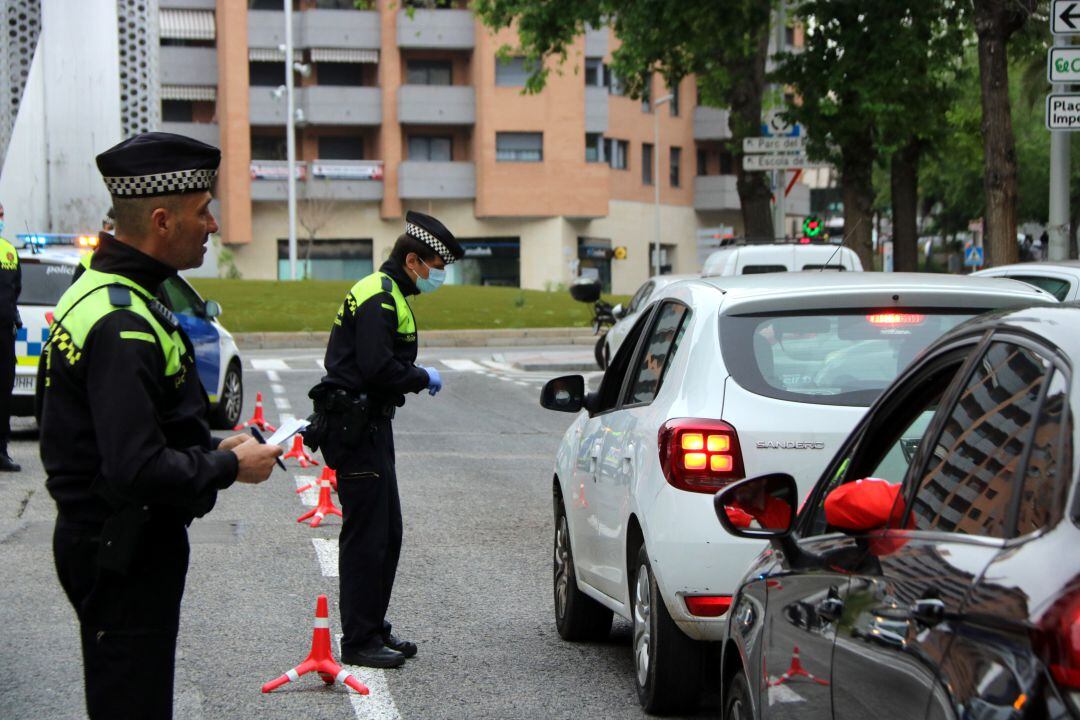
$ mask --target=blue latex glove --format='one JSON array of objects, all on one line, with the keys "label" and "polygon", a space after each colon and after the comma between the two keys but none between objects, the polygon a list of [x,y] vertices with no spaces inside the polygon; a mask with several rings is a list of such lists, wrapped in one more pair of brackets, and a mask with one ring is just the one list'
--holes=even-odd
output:
[{"label": "blue latex glove", "polygon": [[426,371],[429,377],[429,381],[428,390],[430,395],[434,396],[442,389],[443,383],[439,372],[433,367],[424,367],[423,369]]}]

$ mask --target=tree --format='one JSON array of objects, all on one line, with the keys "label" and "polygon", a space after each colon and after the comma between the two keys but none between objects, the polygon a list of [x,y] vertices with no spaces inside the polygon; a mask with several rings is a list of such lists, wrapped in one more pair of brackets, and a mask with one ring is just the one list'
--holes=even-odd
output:
[{"label": "tree", "polygon": [[738,169],[737,184],[746,236],[773,237],[770,188],[763,173],[749,173],[742,171],[742,138],[759,135],[771,12],[775,0],[728,0],[721,5],[714,0],[644,0],[629,3],[621,0],[477,0],[472,7],[484,23],[495,30],[515,25],[523,52],[535,69],[526,84],[526,92],[540,92],[551,69],[549,59],[567,60],[570,44],[590,26],[599,27],[609,22],[622,44],[613,54],[613,69],[625,82],[630,96],[640,97],[645,81],[658,70],[671,86],[691,73],[697,77],[701,104],[730,108],[731,145]]},{"label": "tree", "polygon": [[984,151],[984,189],[986,206],[984,245],[987,265],[1009,264],[1018,260],[1018,250],[1016,239],[1017,217],[1017,169],[1016,148],[1010,109],[1007,50],[1010,38],[1023,27],[1035,9],[1038,0],[974,0],[974,22],[977,36],[982,112],[982,135]]},{"label": "tree", "polygon": [[[307,234],[303,259],[304,279],[308,279],[310,268],[310,255],[317,234],[329,221],[333,214],[336,203],[332,200],[308,195],[298,203],[297,214],[297,220]],[[308,193],[313,189],[311,185],[318,181],[309,180]]]}]

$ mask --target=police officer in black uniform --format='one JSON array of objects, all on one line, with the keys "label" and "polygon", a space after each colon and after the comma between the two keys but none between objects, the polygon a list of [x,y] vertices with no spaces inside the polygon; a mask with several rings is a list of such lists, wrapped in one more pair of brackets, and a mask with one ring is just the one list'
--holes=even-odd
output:
[{"label": "police officer in black uniform", "polygon": [[281,447],[257,444],[248,434],[212,440],[205,419],[209,403],[197,375],[192,345],[172,314],[154,296],[160,284],[179,270],[201,265],[208,236],[218,228],[208,206],[221,153],[214,147],[176,134],[146,133],[120,143],[96,158],[116,209],[116,238],[104,233],[90,266],[59,300],[43,361],[46,365],[41,425],[41,452],[49,491],[59,507],[53,548],[58,576],[80,622],[87,710],[91,718],[168,718],[172,717],[174,662],[181,601],[188,563],[187,525],[213,508],[218,492],[235,482],[260,483],[268,477]]},{"label": "police officer in black uniform", "polygon": [[22,327],[17,305],[21,289],[21,269],[17,252],[13,245],[4,239],[4,209],[0,203],[0,471],[17,472],[22,468],[8,455],[8,444],[10,433],[10,417],[16,362],[15,342],[18,329]]},{"label": "police officer in black uniform", "polygon": [[341,645],[342,661],[348,664],[375,667],[398,667],[418,651],[414,643],[396,638],[385,618],[396,573],[402,538],[402,520],[397,483],[391,421],[397,408],[405,403],[405,394],[427,390],[434,396],[443,386],[437,369],[416,367],[417,341],[415,318],[405,297],[437,289],[445,278],[445,266],[464,256],[464,250],[442,223],[423,213],[407,212],[405,233],[398,238],[388,259],[378,271],[360,280],[348,293],[332,327],[325,358],[326,376],[311,392],[316,413],[304,440],[310,445],[321,446],[328,465],[337,471],[339,497],[343,513],[343,526],[339,538],[340,605],[344,636]]}]

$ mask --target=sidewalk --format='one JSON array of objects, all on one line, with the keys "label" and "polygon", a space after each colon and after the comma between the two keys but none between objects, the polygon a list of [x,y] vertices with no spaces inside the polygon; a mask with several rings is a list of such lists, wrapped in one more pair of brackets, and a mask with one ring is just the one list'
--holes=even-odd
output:
[{"label": "sidewalk", "polygon": [[[443,330],[419,331],[419,343],[420,347],[496,347],[562,345],[583,345],[591,349],[596,344],[596,338],[591,328],[532,328],[525,329],[459,330]],[[269,332],[265,333],[234,333],[234,338],[240,349],[269,349],[288,348],[292,349],[325,348],[329,336],[329,332]]]}]

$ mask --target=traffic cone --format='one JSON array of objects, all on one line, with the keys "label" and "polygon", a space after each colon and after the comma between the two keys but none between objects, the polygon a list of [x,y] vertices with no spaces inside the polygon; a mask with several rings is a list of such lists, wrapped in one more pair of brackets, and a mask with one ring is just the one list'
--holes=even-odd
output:
[{"label": "traffic cone", "polygon": [[[318,479],[320,481],[329,479],[332,489],[336,492],[338,488],[337,485],[336,471],[328,467],[324,467],[322,473]],[[308,484],[297,489],[295,493],[300,494],[314,487],[314,484]]]},{"label": "traffic cone", "polygon": [[331,485],[330,480],[322,479],[319,481],[320,491],[316,507],[306,513],[296,520],[302,522],[310,518],[313,518],[310,524],[311,527],[318,527],[327,515],[333,515],[342,516],[341,511],[334,505],[330,495]]},{"label": "traffic cone", "polygon": [[261,392],[257,392],[254,414],[252,418],[241,424],[236,426],[233,430],[240,430],[252,425],[256,426],[262,431],[274,432],[276,428],[268,423],[265,419],[263,410],[262,397]]},{"label": "traffic cone", "polygon": [[299,665],[277,678],[263,685],[261,689],[262,693],[268,693],[310,672],[317,672],[327,686],[336,682],[344,685],[363,695],[369,694],[369,689],[340,666],[335,660],[331,651],[327,595],[318,595],[311,650],[307,658]]},{"label": "traffic cone", "polygon": [[309,465],[319,465],[318,461],[308,454],[304,447],[302,435],[297,434],[293,436],[293,446],[288,452],[284,454],[282,459],[297,458],[299,462],[300,467],[305,468]]},{"label": "traffic cone", "polygon": [[798,646],[794,646],[792,658],[789,668],[785,673],[775,680],[769,682],[769,686],[777,686],[787,682],[798,677],[826,686],[830,685],[829,681],[820,679],[815,676],[804,669],[801,663]]}]

